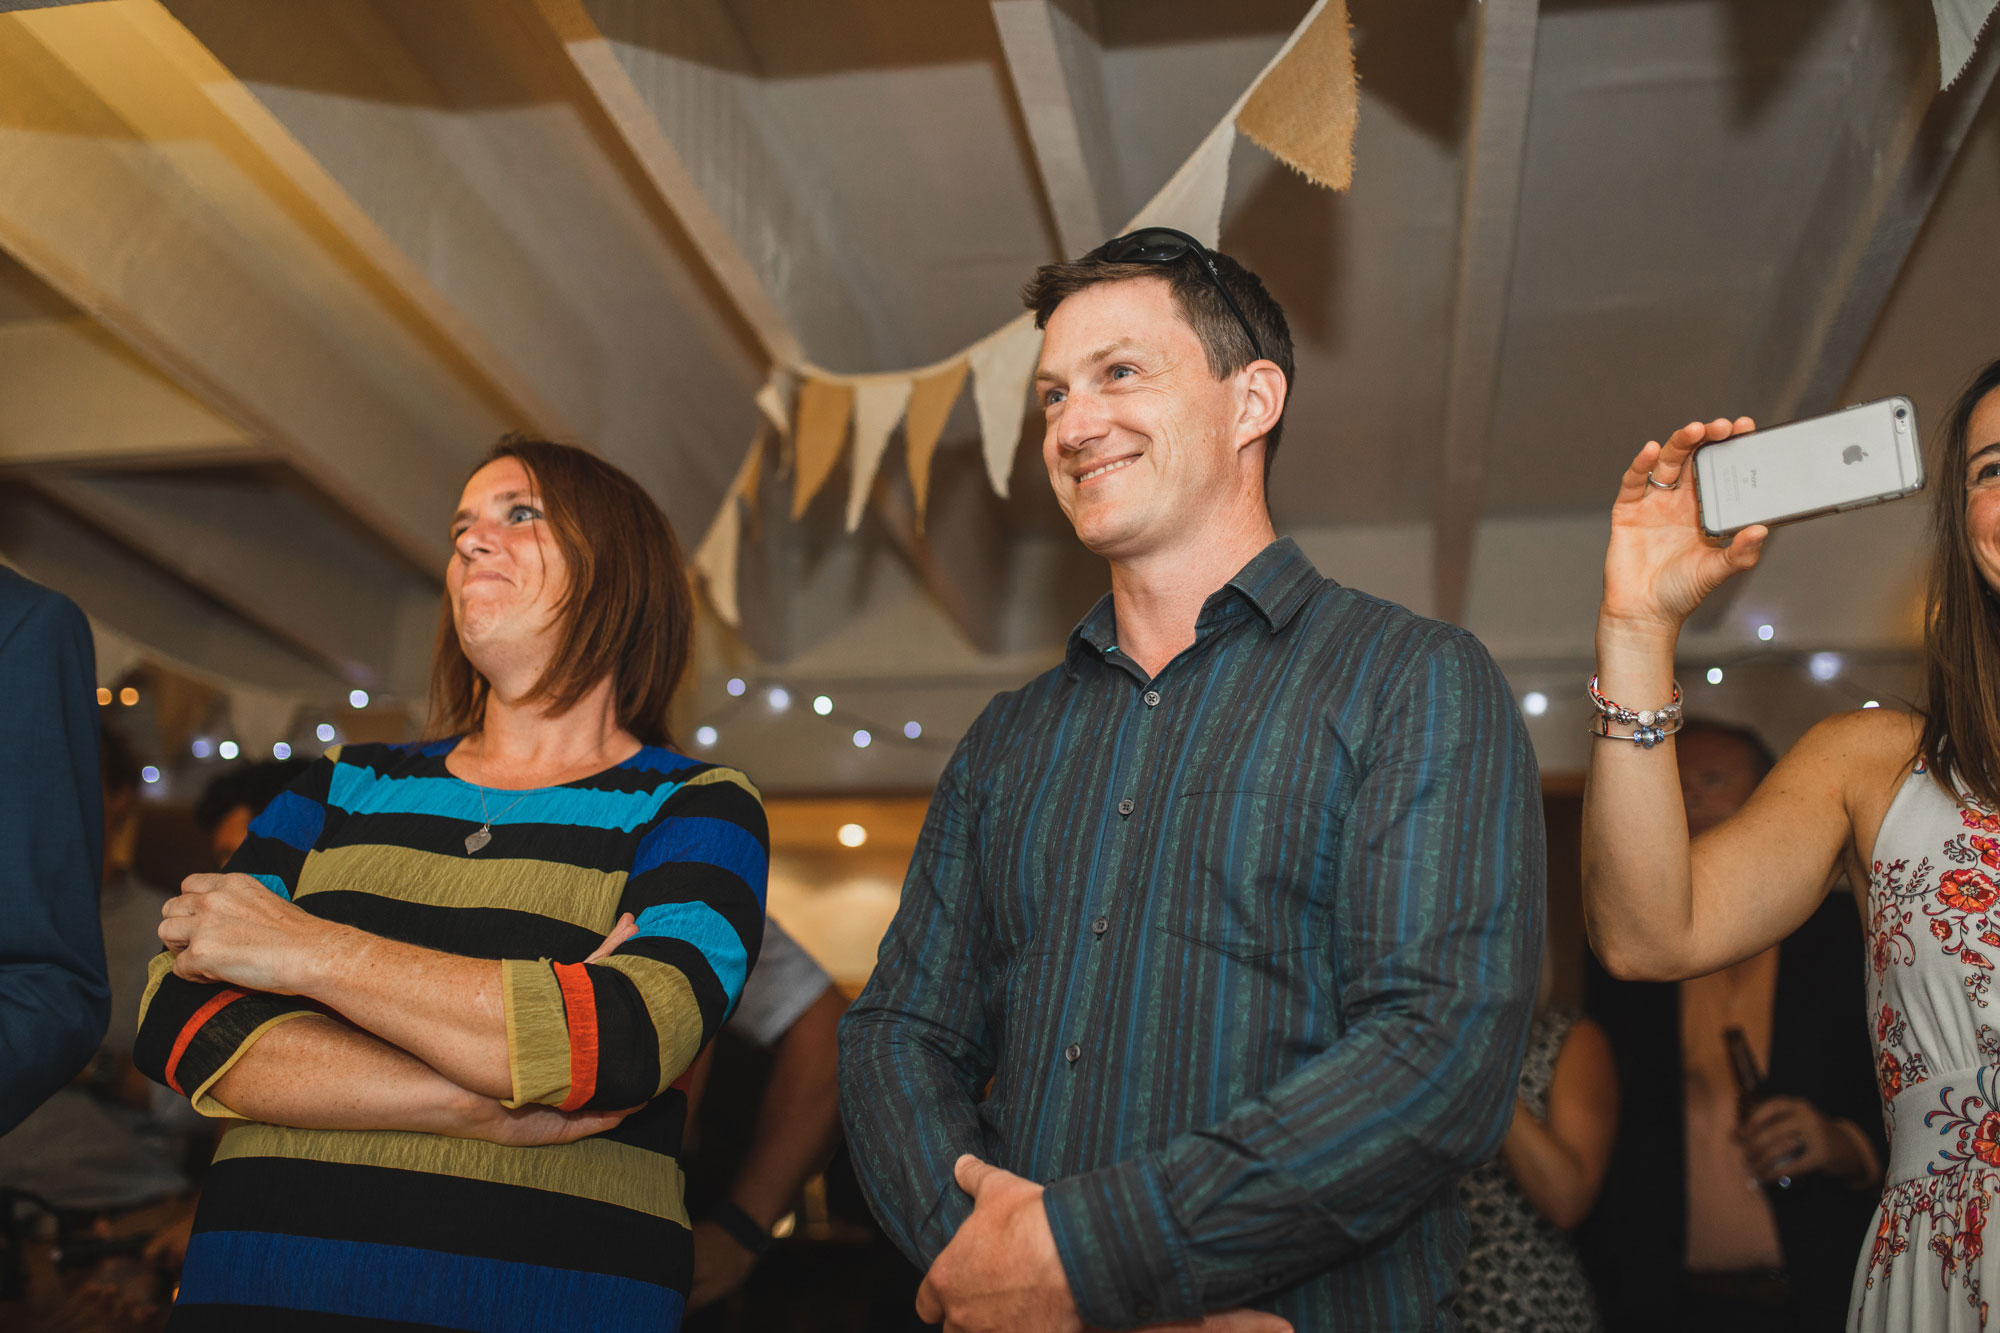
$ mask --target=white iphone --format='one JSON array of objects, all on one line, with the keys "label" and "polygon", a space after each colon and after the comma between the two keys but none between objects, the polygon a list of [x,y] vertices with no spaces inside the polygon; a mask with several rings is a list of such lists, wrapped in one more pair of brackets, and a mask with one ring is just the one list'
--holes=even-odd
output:
[{"label": "white iphone", "polygon": [[1896,396],[1703,446],[1694,455],[1693,466],[1701,526],[1711,536],[1724,537],[1753,524],[1773,526],[1903,498],[1922,490],[1925,480],[1914,406],[1907,397]]}]

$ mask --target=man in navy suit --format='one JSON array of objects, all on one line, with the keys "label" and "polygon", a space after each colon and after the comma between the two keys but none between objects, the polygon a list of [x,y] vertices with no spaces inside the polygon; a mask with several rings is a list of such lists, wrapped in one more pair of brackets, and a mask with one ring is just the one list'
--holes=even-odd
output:
[{"label": "man in navy suit", "polygon": [[86,619],[72,601],[0,566],[0,1134],[10,1129],[84,1067],[104,1037],[109,1016],[109,992],[98,909],[103,833],[93,644]]}]

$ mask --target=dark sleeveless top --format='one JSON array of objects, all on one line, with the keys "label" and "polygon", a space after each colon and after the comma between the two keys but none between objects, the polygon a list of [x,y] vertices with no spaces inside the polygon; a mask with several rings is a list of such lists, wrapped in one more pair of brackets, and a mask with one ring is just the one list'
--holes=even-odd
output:
[{"label": "dark sleeveless top", "polygon": [[[1466,1333],[1520,1330],[1593,1333],[1601,1327],[1588,1279],[1568,1235],[1538,1213],[1498,1155],[1463,1178],[1460,1195],[1470,1226],[1467,1255],[1454,1305]],[[1537,1118],[1546,1118],[1555,1061],[1578,1015],[1568,1011],[1553,1011],[1536,1017],[1530,1032],[1519,1084],[1519,1098]]]}]

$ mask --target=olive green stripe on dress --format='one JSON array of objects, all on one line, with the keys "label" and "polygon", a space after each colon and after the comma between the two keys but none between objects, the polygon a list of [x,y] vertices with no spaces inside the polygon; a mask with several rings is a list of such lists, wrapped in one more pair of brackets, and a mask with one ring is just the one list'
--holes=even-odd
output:
[{"label": "olive green stripe on dress", "polygon": [[346,890],[428,906],[460,908],[470,905],[526,912],[595,931],[609,931],[627,878],[625,871],[607,872],[538,859],[455,856],[383,844],[357,844],[310,853],[300,874],[295,902],[317,893]]},{"label": "olive green stripe on dress", "polygon": [[735,769],[718,767],[704,770],[683,782],[682,787],[695,787],[720,783],[727,783],[744,789],[761,804],[761,792],[746,775]]},{"label": "olive green stripe on dress", "polygon": [[630,955],[611,955],[599,964],[628,976],[641,995],[658,1038],[658,1055],[661,1090],[672,1084],[694,1060],[699,1051],[704,1028],[702,1014],[690,981],[679,968],[654,959]]},{"label": "olive green stripe on dress", "polygon": [[214,1159],[273,1157],[409,1171],[471,1179],[588,1199],[688,1225],[681,1167],[672,1157],[598,1136],[545,1147],[511,1147],[478,1140],[402,1131],[303,1130],[250,1122],[228,1130]]}]

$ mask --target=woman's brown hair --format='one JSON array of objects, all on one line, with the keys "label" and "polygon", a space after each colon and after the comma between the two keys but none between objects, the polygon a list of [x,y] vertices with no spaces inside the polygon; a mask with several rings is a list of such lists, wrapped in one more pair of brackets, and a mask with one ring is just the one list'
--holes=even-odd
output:
[{"label": "woman's brown hair", "polygon": [[[558,714],[576,706],[606,675],[612,677],[617,723],[644,744],[674,746],[667,715],[688,660],[694,607],[692,592],[675,535],[658,505],[624,472],[583,449],[511,433],[499,442],[479,467],[506,458],[516,459],[528,471],[571,582],[559,606],[560,640],[550,663],[528,697]],[[464,655],[447,592],[431,669],[429,731],[436,737],[475,731],[482,725],[489,685]]]},{"label": "woman's brown hair", "polygon": [[1966,471],[1971,419],[1983,399],[2000,388],[2000,359],[1986,365],[1951,407],[1943,423],[1933,469],[1933,548],[1925,619],[1926,701],[1918,752],[1935,780],[1948,792],[1962,791],[1989,809],[2000,809],[2000,605],[1974,563],[1966,521]]}]

